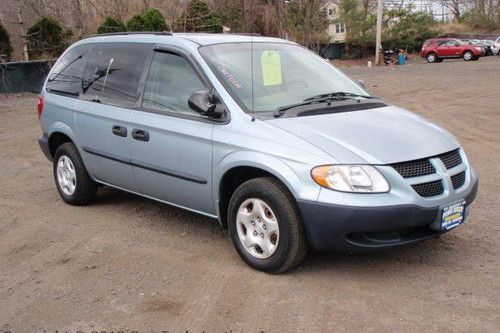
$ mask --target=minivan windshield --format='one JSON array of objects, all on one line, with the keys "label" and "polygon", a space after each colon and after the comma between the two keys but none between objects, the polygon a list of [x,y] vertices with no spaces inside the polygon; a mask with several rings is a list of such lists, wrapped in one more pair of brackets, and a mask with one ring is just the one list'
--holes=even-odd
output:
[{"label": "minivan windshield", "polygon": [[283,43],[253,42],[240,42],[209,45],[200,48],[200,53],[215,74],[233,97],[246,112],[274,112],[281,108],[303,102],[322,95],[329,94],[342,93],[347,96],[367,95],[367,92],[326,61],[312,52],[298,45]]}]

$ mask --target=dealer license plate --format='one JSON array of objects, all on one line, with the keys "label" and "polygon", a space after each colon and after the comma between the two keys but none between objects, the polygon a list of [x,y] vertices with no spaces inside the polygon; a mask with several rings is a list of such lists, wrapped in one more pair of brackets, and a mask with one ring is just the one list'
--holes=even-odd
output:
[{"label": "dealer license plate", "polygon": [[445,231],[454,228],[464,222],[465,206],[466,200],[461,201],[444,207],[442,213],[441,226],[441,230]]}]

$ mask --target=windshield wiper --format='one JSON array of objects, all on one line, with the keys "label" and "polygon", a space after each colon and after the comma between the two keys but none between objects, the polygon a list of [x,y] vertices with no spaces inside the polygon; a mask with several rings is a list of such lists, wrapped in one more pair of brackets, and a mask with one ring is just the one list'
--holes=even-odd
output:
[{"label": "windshield wiper", "polygon": [[332,92],[334,93],[322,94],[310,97],[305,99],[301,102],[293,104],[280,107],[274,110],[274,117],[279,117],[283,115],[286,111],[297,107],[309,105],[316,104],[328,103],[329,104],[333,101],[338,101],[350,99],[356,99],[360,98],[371,99],[376,99],[377,97],[366,95],[362,95],[346,92]]},{"label": "windshield wiper", "polygon": [[361,95],[348,92],[337,91],[339,92],[335,92],[313,96],[305,99],[304,102],[307,101],[315,100],[330,99],[335,100],[339,99],[340,100],[352,98],[360,98],[372,99],[377,97],[366,95]]}]

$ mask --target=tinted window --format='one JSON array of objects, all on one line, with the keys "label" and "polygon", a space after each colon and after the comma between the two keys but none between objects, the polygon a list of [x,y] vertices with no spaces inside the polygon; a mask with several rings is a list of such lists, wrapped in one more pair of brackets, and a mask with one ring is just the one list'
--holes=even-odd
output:
[{"label": "tinted window", "polygon": [[148,74],[144,91],[143,106],[154,110],[199,115],[188,106],[188,99],[194,91],[201,90],[205,88],[202,82],[191,65],[181,56],[170,53],[166,53],[156,52]]},{"label": "tinted window", "polygon": [[82,79],[85,66],[85,62],[87,58],[87,48],[84,44],[83,46],[78,46],[70,50],[57,62],[50,75],[47,81],[46,88],[49,91],[56,93],[60,93],[77,96],[81,93],[82,87]]},{"label": "tinted window", "polygon": [[133,44],[118,43],[114,44],[94,44],[86,66],[83,83],[83,92],[82,99],[112,105],[123,107],[134,107],[137,95],[137,90],[140,78],[144,65],[146,56],[149,50],[149,46],[144,44]]}]

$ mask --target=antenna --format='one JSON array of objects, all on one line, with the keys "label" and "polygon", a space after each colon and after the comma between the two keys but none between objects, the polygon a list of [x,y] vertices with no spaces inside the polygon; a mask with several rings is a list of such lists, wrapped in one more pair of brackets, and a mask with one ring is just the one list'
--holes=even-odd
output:
[{"label": "antenna", "polygon": [[[254,68],[253,41],[253,36],[254,38],[253,31],[253,27],[254,25],[252,23],[251,28],[252,31],[250,35],[251,51],[251,84],[251,110],[253,114],[255,112],[254,107]],[[251,2],[250,6],[251,16],[253,19],[253,2]],[[252,117],[252,122],[254,119],[252,115]]]}]

